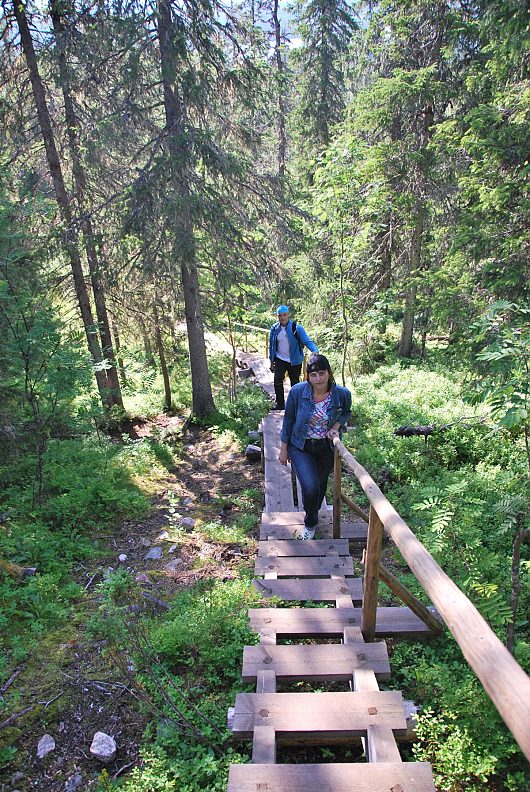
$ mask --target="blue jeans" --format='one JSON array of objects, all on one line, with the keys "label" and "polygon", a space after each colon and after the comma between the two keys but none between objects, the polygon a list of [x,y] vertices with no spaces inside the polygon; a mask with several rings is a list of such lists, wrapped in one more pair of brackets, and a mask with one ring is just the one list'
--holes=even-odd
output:
[{"label": "blue jeans", "polygon": [[302,450],[291,444],[288,445],[288,454],[300,484],[302,492],[303,507],[305,512],[304,525],[311,530],[318,525],[318,513],[326,493],[328,479],[334,464],[334,452],[328,440],[313,440],[307,439]]}]

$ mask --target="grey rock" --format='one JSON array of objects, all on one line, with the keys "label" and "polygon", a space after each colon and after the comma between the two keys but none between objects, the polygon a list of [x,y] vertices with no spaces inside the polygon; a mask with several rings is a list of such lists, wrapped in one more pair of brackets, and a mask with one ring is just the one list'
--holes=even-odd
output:
[{"label": "grey rock", "polygon": [[163,531],[158,537],[158,541],[166,541],[170,539],[170,536],[168,532],[167,531]]},{"label": "grey rock", "polygon": [[250,462],[255,462],[261,460],[261,449],[258,445],[249,444],[245,450],[245,455]]},{"label": "grey rock", "polygon": [[139,544],[140,547],[148,548],[151,547],[152,543],[148,538],[144,537],[140,539]]},{"label": "grey rock", "polygon": [[168,571],[174,571],[178,568],[183,565],[183,560],[179,558],[175,558],[168,563],[165,568]]},{"label": "grey rock", "polygon": [[180,524],[184,526],[190,527],[194,527],[196,522],[193,518],[187,517],[185,517],[180,520]]},{"label": "grey rock", "polygon": [[149,559],[157,560],[161,559],[163,555],[163,551],[161,547],[154,547],[145,555],[144,560],[151,560]]},{"label": "grey rock", "polygon": [[89,750],[92,755],[102,763],[109,763],[115,759],[117,747],[115,741],[111,736],[103,732],[97,731],[94,736]]},{"label": "grey rock", "polygon": [[45,758],[50,752],[54,750],[56,745],[53,737],[48,734],[44,734],[40,739],[38,743],[37,750],[37,757],[41,759]]},{"label": "grey rock", "polygon": [[182,501],[182,504],[185,505],[191,504],[193,502],[192,498],[188,497],[184,497]]},{"label": "grey rock", "polygon": [[76,773],[67,780],[65,784],[65,792],[74,792],[82,787],[83,783],[83,777],[81,773]]},{"label": "grey rock", "polygon": [[104,570],[102,576],[103,580],[108,580],[114,569],[113,567],[109,567],[105,569]]},{"label": "grey rock", "polygon": [[23,780],[24,776],[24,774],[20,771],[16,771],[10,778],[10,783],[13,787],[19,782]]},{"label": "grey rock", "polygon": [[151,585],[151,581],[149,577],[145,574],[143,573],[139,573],[135,576],[135,580],[140,583],[145,584]]},{"label": "grey rock", "polygon": [[178,549],[178,545],[176,544],[172,544],[169,549],[168,552],[168,553],[172,554],[173,553]]},{"label": "grey rock", "polygon": [[119,555],[119,560],[122,564],[123,563],[126,561],[127,561],[128,556],[125,554],[123,553]]}]

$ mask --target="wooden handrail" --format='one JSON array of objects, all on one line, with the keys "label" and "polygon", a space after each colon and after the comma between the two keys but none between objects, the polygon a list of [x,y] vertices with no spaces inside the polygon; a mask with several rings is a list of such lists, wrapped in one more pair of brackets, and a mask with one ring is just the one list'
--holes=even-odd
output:
[{"label": "wooden handrail", "polygon": [[264,328],[252,325],[239,322],[232,321],[232,325],[242,327],[256,331],[264,332],[268,334],[270,332],[270,328]]},{"label": "wooden handrail", "polygon": [[426,592],[460,647],[466,660],[480,681],[526,757],[530,762],[530,679],[491,629],[475,607],[441,568],[396,511],[367,472],[336,437],[333,442],[343,460],[355,475],[387,532],[397,546],[411,570]]}]

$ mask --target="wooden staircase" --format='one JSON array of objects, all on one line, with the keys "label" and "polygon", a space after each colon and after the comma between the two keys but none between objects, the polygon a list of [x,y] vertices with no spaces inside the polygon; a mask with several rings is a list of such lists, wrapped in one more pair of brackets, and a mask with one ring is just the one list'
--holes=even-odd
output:
[{"label": "wooden staircase", "polygon": [[[304,515],[295,510],[290,473],[277,462],[281,414],[272,414],[265,419],[262,426],[266,481],[265,511],[262,518],[254,584],[264,599],[275,597],[283,602],[306,603],[306,607],[263,607],[249,610],[250,628],[259,634],[259,645],[245,647],[243,657],[243,681],[256,683],[256,693],[238,693],[231,722],[234,738],[252,740],[252,763],[230,766],[228,792],[413,792],[435,792],[430,764],[402,762],[396,738],[407,735],[407,721],[401,692],[380,690],[378,681],[391,678],[386,643],[381,640],[366,644],[361,631],[362,580],[356,576],[348,541],[366,541],[366,523],[341,523],[341,538],[333,539],[329,510],[320,514],[318,538],[307,542],[299,539]],[[306,764],[276,764],[276,746],[320,746],[358,744],[362,739],[366,762]],[[422,637],[431,634],[428,627],[408,608],[377,608],[375,637]],[[298,683],[339,683],[332,686],[346,688],[340,692],[278,692],[277,687]]]}]

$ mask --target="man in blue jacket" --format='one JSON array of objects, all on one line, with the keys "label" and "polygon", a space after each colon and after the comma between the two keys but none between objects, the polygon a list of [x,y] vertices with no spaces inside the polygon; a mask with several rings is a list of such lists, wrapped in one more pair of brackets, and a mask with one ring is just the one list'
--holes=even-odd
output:
[{"label": "man in blue jacket", "polygon": [[303,350],[306,346],[310,351],[318,353],[318,348],[309,337],[303,327],[289,318],[289,307],[281,304],[277,309],[278,320],[270,329],[269,345],[270,367],[274,375],[274,385],[276,401],[274,409],[283,410],[285,406],[285,400],[283,382],[286,371],[289,376],[291,386],[299,382],[303,359]]}]

